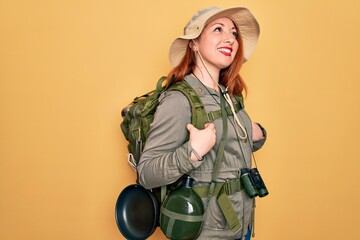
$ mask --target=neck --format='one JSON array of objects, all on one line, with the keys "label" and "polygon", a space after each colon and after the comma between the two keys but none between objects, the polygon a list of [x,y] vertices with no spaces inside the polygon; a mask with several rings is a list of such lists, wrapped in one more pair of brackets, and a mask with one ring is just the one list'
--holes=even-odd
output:
[{"label": "neck", "polygon": [[217,91],[219,91],[218,82],[219,84],[219,72],[213,71],[215,72],[210,72],[210,69],[205,68],[203,65],[199,66],[197,65],[194,70],[193,73],[197,79],[201,81],[204,85]]}]

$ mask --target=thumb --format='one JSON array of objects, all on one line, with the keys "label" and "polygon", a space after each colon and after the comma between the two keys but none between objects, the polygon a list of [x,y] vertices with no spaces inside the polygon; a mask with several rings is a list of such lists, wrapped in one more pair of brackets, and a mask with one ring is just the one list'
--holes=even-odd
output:
[{"label": "thumb", "polygon": [[195,127],[191,124],[187,124],[187,126],[186,126],[188,131],[191,132]]}]

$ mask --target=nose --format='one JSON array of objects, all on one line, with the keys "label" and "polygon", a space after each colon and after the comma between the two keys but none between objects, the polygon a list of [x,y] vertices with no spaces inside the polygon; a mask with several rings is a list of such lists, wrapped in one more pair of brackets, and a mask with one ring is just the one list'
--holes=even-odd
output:
[{"label": "nose", "polygon": [[233,33],[229,34],[226,34],[224,37],[224,43],[227,43],[232,44],[235,40],[234,36],[231,34]]},{"label": "nose", "polygon": [[234,41],[234,40],[230,38],[226,38],[224,41],[224,43],[228,43],[232,44]]}]

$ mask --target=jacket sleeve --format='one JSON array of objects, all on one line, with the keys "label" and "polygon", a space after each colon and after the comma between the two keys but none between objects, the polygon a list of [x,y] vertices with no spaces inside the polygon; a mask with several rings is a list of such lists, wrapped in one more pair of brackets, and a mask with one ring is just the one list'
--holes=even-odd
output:
[{"label": "jacket sleeve", "polygon": [[265,144],[267,137],[267,133],[265,129],[261,124],[257,123],[256,123],[260,128],[262,132],[264,137],[262,139],[258,141],[254,141],[253,143],[253,147],[252,151],[254,152],[260,149]]},{"label": "jacket sleeve", "polygon": [[198,167],[202,162],[190,160],[191,152],[191,148],[187,139],[188,133],[186,125],[191,122],[191,114],[190,105],[187,98],[181,92],[175,91],[171,91],[163,94],[159,100],[160,102],[155,114],[153,123],[151,125],[147,140],[137,168],[139,176],[139,183],[146,188],[153,188],[173,183],[183,175]]}]

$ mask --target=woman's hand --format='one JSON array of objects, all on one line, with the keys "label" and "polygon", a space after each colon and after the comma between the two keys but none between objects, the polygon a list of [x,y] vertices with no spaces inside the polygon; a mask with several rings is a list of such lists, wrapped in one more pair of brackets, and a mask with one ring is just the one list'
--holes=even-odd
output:
[{"label": "woman's hand", "polygon": [[257,123],[253,122],[252,123],[252,140],[254,141],[258,141],[264,138],[263,133],[261,129]]},{"label": "woman's hand", "polygon": [[[197,157],[203,158],[202,157],[212,149],[215,144],[216,140],[216,134],[215,125],[212,123],[209,123],[205,124],[205,128],[202,130],[197,129],[191,124],[187,124],[187,128],[190,134],[190,139],[189,137],[190,144],[193,150],[194,150],[191,155],[191,159],[194,160],[201,160]],[[198,155],[200,156],[196,156],[196,154]]]}]

